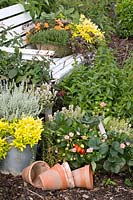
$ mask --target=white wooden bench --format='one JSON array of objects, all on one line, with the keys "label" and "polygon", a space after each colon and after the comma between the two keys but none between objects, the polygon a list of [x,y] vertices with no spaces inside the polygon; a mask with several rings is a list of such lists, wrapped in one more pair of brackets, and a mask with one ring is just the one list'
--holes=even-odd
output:
[{"label": "white wooden bench", "polygon": [[[15,4],[15,5],[0,9],[0,36],[5,29],[8,29],[6,36],[6,42],[10,41],[17,37],[18,39],[22,38],[22,43],[19,48],[19,49],[22,54],[22,59],[29,60],[30,60],[36,57],[38,59],[43,61],[43,56],[47,58],[48,58],[53,55],[54,55],[54,51],[48,51],[32,49],[32,47],[31,46],[26,44],[26,32],[32,27],[33,27],[32,19],[28,11],[25,11],[23,5],[19,4]],[[80,55],[75,58],[72,55],[61,58],[53,58],[51,63],[50,66],[50,70],[54,79],[58,79],[59,80],[61,79],[73,69],[73,65],[76,61],[78,64],[82,62],[82,59]],[[14,48],[10,43],[10,46],[6,47],[6,43],[2,47],[1,45],[0,49],[7,52],[12,53],[14,53]]]}]

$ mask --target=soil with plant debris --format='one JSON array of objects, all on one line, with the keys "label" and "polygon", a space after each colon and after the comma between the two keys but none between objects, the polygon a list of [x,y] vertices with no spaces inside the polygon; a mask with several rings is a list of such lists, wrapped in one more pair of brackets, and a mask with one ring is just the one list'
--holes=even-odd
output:
[{"label": "soil with plant debris", "polygon": [[76,188],[64,190],[46,191],[41,189],[37,189],[28,184],[23,181],[21,176],[17,176],[15,177],[11,175],[6,175],[0,174],[0,200],[132,200],[133,198],[133,188],[130,187],[125,184],[125,179],[128,183],[129,177],[131,182],[132,181],[133,181],[129,175],[122,174],[118,176],[118,175],[108,176],[104,174],[96,174],[94,177],[94,188],[95,189],[91,190],[80,188]]},{"label": "soil with plant debris", "polygon": [[[133,198],[133,187],[126,185],[131,185],[131,182],[133,185],[133,177],[131,177],[131,174],[127,174],[123,173],[118,175],[114,175],[100,174],[95,174],[94,179],[94,188],[93,190],[89,190],[81,188],[76,188],[64,190],[52,191],[46,191],[32,187],[30,184],[24,183],[24,182],[21,176],[5,175],[0,173],[0,200],[132,200]],[[117,35],[113,35],[111,39],[111,41],[109,45],[111,48],[115,49],[115,54],[119,64],[122,66],[125,59],[129,56],[131,50],[132,52],[133,50],[133,38],[128,40],[126,39],[120,39]]]}]

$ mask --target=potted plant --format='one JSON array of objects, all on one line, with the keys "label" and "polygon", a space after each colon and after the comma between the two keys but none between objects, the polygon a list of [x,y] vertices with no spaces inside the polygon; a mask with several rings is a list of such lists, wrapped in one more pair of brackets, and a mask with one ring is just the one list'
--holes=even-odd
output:
[{"label": "potted plant", "polygon": [[46,21],[40,22],[36,22],[34,27],[29,31],[27,33],[27,42],[32,44],[36,46],[38,49],[45,50],[51,50],[55,51],[55,57],[62,57],[71,54],[71,50],[69,42],[70,37],[70,33],[68,24],[59,19],[48,22]]},{"label": "potted plant", "polygon": [[43,129],[42,126],[42,120],[38,118],[38,116],[41,110],[39,104],[39,98],[35,96],[33,89],[27,89],[24,83],[23,83],[17,87],[15,83],[11,84],[6,84],[2,86],[1,82],[0,93],[0,147],[1,151],[0,156],[0,170],[6,173],[18,174],[21,173],[22,169],[28,165],[34,158],[36,156],[37,144],[41,137],[41,133]]},{"label": "potted plant", "polygon": [[32,161],[34,160],[35,152],[36,154],[36,149],[38,142],[41,138],[41,133],[43,129],[42,123],[41,119],[35,119],[32,117],[24,117],[21,119],[12,121],[12,122],[2,120],[1,118],[0,123],[0,151],[1,149],[0,156],[0,169],[2,172],[16,174],[20,174],[24,167],[25,167]]}]

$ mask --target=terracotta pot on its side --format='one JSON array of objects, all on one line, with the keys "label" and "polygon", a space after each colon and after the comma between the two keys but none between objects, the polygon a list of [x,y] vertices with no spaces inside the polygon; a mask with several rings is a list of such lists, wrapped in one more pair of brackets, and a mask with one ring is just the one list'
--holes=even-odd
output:
[{"label": "terracotta pot on its side", "polygon": [[55,165],[51,168],[45,172],[39,175],[39,177],[43,187],[42,188],[42,189],[47,190],[52,190],[67,189],[69,186],[70,188],[74,187],[74,183],[71,171],[69,167],[68,163],[63,163],[63,165],[57,164]]},{"label": "terracotta pot on its side", "polygon": [[23,169],[22,173],[22,177],[24,180],[25,181],[29,183],[33,186],[38,188],[42,188],[42,185],[39,178],[39,175],[43,173],[49,169],[50,169],[49,165],[46,162],[42,161],[38,161],[34,162],[30,165],[27,167]]},{"label": "terracotta pot on its side", "polygon": [[90,165],[86,165],[83,167],[72,171],[73,176],[75,185],[76,187],[80,187],[89,189],[93,189],[93,173],[91,169]]}]

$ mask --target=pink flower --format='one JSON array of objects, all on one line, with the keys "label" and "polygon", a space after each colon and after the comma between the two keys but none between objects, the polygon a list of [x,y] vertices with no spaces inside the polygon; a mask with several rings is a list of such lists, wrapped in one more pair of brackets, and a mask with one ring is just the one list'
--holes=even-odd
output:
[{"label": "pink flower", "polygon": [[76,148],[72,148],[71,151],[75,153],[76,152]]},{"label": "pink flower", "polygon": [[92,153],[93,151],[93,147],[91,147],[87,149],[86,152],[88,153]]},{"label": "pink flower", "polygon": [[130,142],[126,142],[126,145],[129,146],[130,144]]},{"label": "pink flower", "polygon": [[120,146],[121,149],[123,149],[127,146],[123,143],[121,143]]},{"label": "pink flower", "polygon": [[101,102],[100,105],[103,109],[106,105],[106,103],[105,102]]}]

